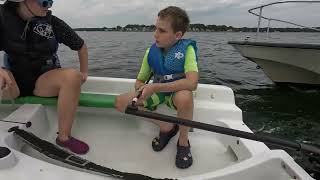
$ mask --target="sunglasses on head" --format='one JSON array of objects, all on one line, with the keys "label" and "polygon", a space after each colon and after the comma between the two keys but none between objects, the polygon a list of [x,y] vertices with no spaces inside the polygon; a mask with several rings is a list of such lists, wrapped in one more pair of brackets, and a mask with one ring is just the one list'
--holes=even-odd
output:
[{"label": "sunglasses on head", "polygon": [[52,7],[53,3],[53,0],[38,0],[38,3],[41,7],[48,8]]}]

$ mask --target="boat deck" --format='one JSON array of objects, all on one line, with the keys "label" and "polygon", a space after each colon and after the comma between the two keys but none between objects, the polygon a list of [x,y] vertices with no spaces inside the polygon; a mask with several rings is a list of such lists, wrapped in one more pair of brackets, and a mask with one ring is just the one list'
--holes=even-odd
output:
[{"label": "boat deck", "polygon": [[[97,111],[81,109],[77,114],[76,121],[73,130],[73,135],[85,141],[90,145],[90,152],[82,157],[103,166],[122,171],[135,173],[139,173],[155,177],[162,177],[166,174],[172,178],[188,176],[206,173],[226,167],[236,163],[238,159],[233,152],[229,150],[216,138],[214,133],[207,134],[203,137],[203,132],[198,131],[194,132],[190,132],[190,140],[192,147],[192,152],[194,160],[194,164],[188,169],[181,171],[175,167],[176,144],[178,139],[178,135],[171,141],[163,151],[159,152],[154,152],[151,146],[151,142],[158,132],[157,126],[150,122],[139,120],[138,117],[122,114],[110,109]],[[57,127],[55,113],[50,109],[46,111],[50,114],[48,121],[50,129],[42,138],[52,142],[55,140]],[[40,158],[39,153],[29,147],[23,147],[22,152],[34,157]]]},{"label": "boat deck", "polygon": [[0,104],[0,120],[2,120],[12,113],[14,111],[18,108],[17,107],[10,105],[4,105]]},{"label": "boat deck", "polygon": [[[190,168],[182,170],[175,167],[176,144],[178,136],[174,138],[162,152],[153,152],[150,141],[159,133],[158,127],[146,119],[117,112],[114,108],[103,108],[79,107],[72,131],[73,136],[85,141],[90,145],[89,153],[81,157],[100,165],[120,171],[134,173],[138,173],[157,178],[177,178],[187,180],[199,179],[222,180],[234,180],[259,179],[263,180],[276,179],[310,179],[309,175],[300,167],[294,161],[285,151],[272,151],[262,143],[225,135],[195,129],[189,135],[194,162]],[[32,125],[29,129],[24,125],[1,122],[0,129],[0,146],[10,148],[12,153],[0,160],[0,179],[12,179],[21,180],[34,178],[51,180],[60,179],[94,180],[113,179],[112,177],[101,176],[82,170],[78,170],[61,162],[49,158],[33,149],[14,134],[8,133],[8,129],[18,125],[21,129],[31,132],[40,138],[54,143],[57,135],[57,110],[55,106],[47,106],[36,104],[27,104],[23,105],[0,105],[0,118],[7,121],[15,121],[23,123],[31,121]],[[205,123],[250,132],[249,128],[243,123],[241,110],[235,104],[234,95],[231,89],[226,87],[200,84],[198,90],[194,92],[195,106],[194,120]],[[133,87],[134,81],[129,79],[103,78],[91,77],[83,88],[83,92],[97,94],[106,94],[113,95],[124,92]],[[176,116],[167,109],[158,108],[157,113]]]}]

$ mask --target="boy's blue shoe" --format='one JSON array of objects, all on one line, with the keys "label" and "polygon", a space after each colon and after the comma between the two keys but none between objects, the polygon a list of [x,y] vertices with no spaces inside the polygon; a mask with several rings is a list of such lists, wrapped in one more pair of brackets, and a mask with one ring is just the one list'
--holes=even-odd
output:
[{"label": "boy's blue shoe", "polygon": [[172,137],[174,137],[177,133],[179,129],[179,126],[175,124],[173,128],[168,132],[162,133],[164,132],[161,132],[159,133],[159,137],[155,137],[152,142],[152,146],[153,150],[157,152],[160,151],[165,148],[165,147],[168,143]]},{"label": "boy's blue shoe", "polygon": [[175,161],[176,167],[177,167],[181,169],[185,169],[191,166],[193,162],[193,160],[190,149],[190,144],[188,140],[188,145],[187,147],[179,145],[179,141],[178,140],[177,146],[176,163]]}]

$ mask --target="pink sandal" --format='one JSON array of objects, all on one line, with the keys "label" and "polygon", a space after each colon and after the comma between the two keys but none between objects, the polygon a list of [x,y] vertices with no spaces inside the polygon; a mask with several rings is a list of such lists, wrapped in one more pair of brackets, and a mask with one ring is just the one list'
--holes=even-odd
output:
[{"label": "pink sandal", "polygon": [[60,141],[57,136],[56,140],[56,144],[65,148],[67,148],[71,151],[76,154],[86,154],[89,150],[89,146],[84,142],[75,138],[71,137],[70,136],[69,140],[65,141]]}]

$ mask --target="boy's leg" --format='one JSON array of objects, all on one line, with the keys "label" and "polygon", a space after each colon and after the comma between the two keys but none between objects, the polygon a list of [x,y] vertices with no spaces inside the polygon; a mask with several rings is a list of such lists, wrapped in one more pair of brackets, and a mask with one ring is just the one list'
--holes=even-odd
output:
[{"label": "boy's leg", "polygon": [[[173,98],[173,102],[177,109],[179,119],[180,118],[186,119],[188,120],[192,120],[193,118],[193,110],[194,106],[193,99],[193,95],[191,91],[183,90],[184,91],[180,91],[176,92]],[[183,126],[179,126],[180,132],[179,141],[179,145],[182,146],[188,146],[188,137],[189,127]]]},{"label": "boy's leg", "polygon": [[[178,168],[184,169],[190,167],[193,163],[193,159],[191,153],[188,137],[189,128],[184,126],[179,126],[180,130],[180,134],[177,146],[177,150],[176,159],[175,163]],[[187,91],[186,90],[182,91],[176,92],[173,98],[174,105],[176,106],[178,113],[178,117],[181,118],[191,120],[193,119],[193,110],[194,106],[193,99],[193,95],[191,91]]]},{"label": "boy's leg", "polygon": [[56,142],[61,142],[61,144],[68,141],[72,139],[73,141],[68,144],[63,145],[69,147],[71,151],[79,154],[83,154],[87,152],[89,148],[86,144],[71,137],[71,130],[73,122],[75,117],[76,109],[78,105],[79,98],[81,90],[82,80],[82,74],[78,71],[74,69],[64,68],[59,68],[47,72],[41,75],[37,80],[35,86],[34,94],[37,96],[46,97],[51,97],[58,96],[58,106],[57,104],[58,112],[58,122],[59,134]]},{"label": "boy's leg", "polygon": [[[157,106],[165,102],[166,97],[165,93],[155,93],[145,101],[143,105],[144,105],[145,108],[143,108],[147,110],[154,111],[157,107]],[[175,126],[171,123],[169,123],[161,121],[156,120],[152,120],[150,121],[157,125],[158,125],[160,129],[160,132],[166,133],[173,129],[173,126]]]},{"label": "boy's leg", "polygon": [[[121,112],[125,112],[126,107],[131,103],[133,98],[137,95],[135,91],[130,91],[130,92],[118,95],[116,98],[115,106],[117,110]],[[160,131],[162,132],[166,132],[170,131],[173,127],[173,124],[159,121],[155,120],[149,120],[160,127]],[[144,105],[143,101],[138,100],[137,105],[139,105],[139,109],[144,110],[148,110],[148,108],[145,108],[143,107]],[[150,104],[150,106],[152,106],[156,104]],[[160,103],[159,101],[156,105],[157,105]],[[151,103],[153,103],[152,101]]]},{"label": "boy's leg", "polygon": [[[156,120],[150,120],[154,123],[158,125],[160,129],[159,134],[158,136],[153,139],[152,143],[152,147],[154,151],[159,151],[163,150],[172,138],[173,137],[176,135],[179,129],[179,127],[178,126],[171,123],[164,122]],[[149,98],[145,101],[145,107],[150,110],[155,110],[157,106],[165,102],[171,96],[167,96],[166,93],[158,93],[154,94]]]},{"label": "boy's leg", "polygon": [[161,121],[155,120],[151,120],[154,124],[158,125],[160,129],[160,132],[166,133],[170,131],[174,128],[174,124]]},{"label": "boy's leg", "polygon": [[[115,102],[115,106],[117,110],[124,113],[126,109],[127,106],[132,102],[133,98],[137,97],[136,96],[136,92],[134,91],[130,91],[130,92],[118,95],[116,98]],[[137,105],[141,105],[142,103],[139,99]]]}]

